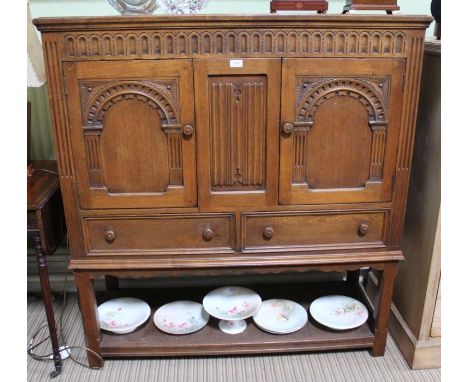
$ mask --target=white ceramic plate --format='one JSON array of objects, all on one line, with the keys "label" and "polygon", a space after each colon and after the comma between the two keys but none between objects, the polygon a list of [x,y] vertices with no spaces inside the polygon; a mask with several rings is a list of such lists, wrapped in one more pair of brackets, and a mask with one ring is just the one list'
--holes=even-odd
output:
[{"label": "white ceramic plate", "polygon": [[202,305],[198,303],[190,301],[177,301],[163,305],[154,313],[153,321],[157,328],[166,333],[178,335],[192,333],[201,329],[209,322],[209,314],[204,309]]},{"label": "white ceramic plate", "polygon": [[110,300],[102,304],[98,308],[98,315],[101,329],[111,331],[120,334],[125,334],[131,332],[146,321],[151,316],[151,310],[148,304],[142,300],[129,297],[123,297]]},{"label": "white ceramic plate", "polygon": [[100,326],[102,330],[104,330],[115,333],[116,334],[126,334],[131,332],[135,330],[140,326],[146,322],[146,320],[139,324],[138,324],[123,328],[124,329],[117,329],[110,327],[106,326],[106,325],[101,323]]},{"label": "white ceramic plate", "polygon": [[233,286],[217,288],[206,295],[203,301],[203,305],[206,311],[211,315],[222,320],[241,320],[252,316],[260,309],[262,301],[259,295],[248,288]]},{"label": "white ceramic plate", "polygon": [[319,323],[333,329],[340,330],[344,330],[356,328],[360,326],[366,322],[368,318],[368,312],[365,306],[359,301],[350,297],[338,295],[327,296],[321,297],[313,301],[310,307],[311,316]]},{"label": "white ceramic plate", "polygon": [[281,299],[270,299],[263,302],[260,309],[253,317],[255,324],[265,331],[277,334],[285,334],[292,333],[301,329],[306,325],[308,318],[307,311],[299,304],[293,301]]}]

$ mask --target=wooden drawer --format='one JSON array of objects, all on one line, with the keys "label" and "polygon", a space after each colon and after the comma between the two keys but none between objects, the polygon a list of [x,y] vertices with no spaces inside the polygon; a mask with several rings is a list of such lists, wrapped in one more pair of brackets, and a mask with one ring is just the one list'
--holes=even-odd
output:
[{"label": "wooden drawer", "polygon": [[244,214],[242,221],[242,248],[248,251],[303,250],[357,246],[366,246],[379,247],[383,246],[384,224],[386,215],[386,211],[370,212],[299,212],[277,213],[260,213]]},{"label": "wooden drawer", "polygon": [[85,238],[88,254],[128,254],[181,253],[195,253],[227,251],[232,252],[235,244],[235,223],[234,214],[199,214],[195,215],[168,215],[127,217],[88,217],[83,220]]}]

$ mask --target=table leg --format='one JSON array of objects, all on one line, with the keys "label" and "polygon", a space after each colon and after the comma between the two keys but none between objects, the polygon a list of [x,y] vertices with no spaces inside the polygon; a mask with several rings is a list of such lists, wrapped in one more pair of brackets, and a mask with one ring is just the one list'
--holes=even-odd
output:
[{"label": "table leg", "polygon": [[81,273],[77,272],[75,275],[75,282],[77,289],[85,337],[86,347],[93,351],[88,351],[88,360],[90,368],[97,368],[102,366],[102,360],[93,353],[101,354],[100,347],[100,338],[101,334],[98,322],[99,322],[98,318],[96,298],[94,292],[93,281],[88,273]]},{"label": "table leg", "polygon": [[378,286],[379,290],[375,304],[374,317],[375,328],[374,331],[374,344],[371,352],[374,357],[383,356],[385,352],[385,348],[388,330],[388,322],[390,313],[394,282],[398,267],[398,262],[385,264],[383,272],[382,271]]},{"label": "table leg", "polygon": [[35,244],[35,248],[38,271],[40,279],[41,291],[47,319],[52,347],[55,370],[51,374],[52,379],[61,373],[62,365],[62,361],[59,348],[56,325],[54,316],[48,271],[47,260],[43,251],[41,243],[41,237],[39,232],[33,232],[33,239]]}]

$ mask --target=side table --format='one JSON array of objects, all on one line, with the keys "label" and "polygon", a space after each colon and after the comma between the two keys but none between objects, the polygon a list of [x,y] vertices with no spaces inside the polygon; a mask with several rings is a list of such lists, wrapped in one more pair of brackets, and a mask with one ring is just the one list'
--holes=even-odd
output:
[{"label": "side table", "polygon": [[47,318],[52,346],[55,370],[51,373],[51,377],[55,377],[60,374],[62,366],[62,360],[60,354],[55,320],[53,310],[46,255],[50,255],[54,253],[66,232],[65,222],[57,169],[56,161],[34,161],[32,164],[32,175],[28,176],[27,187],[27,228],[28,234],[31,234],[35,244],[36,256],[43,300]]}]

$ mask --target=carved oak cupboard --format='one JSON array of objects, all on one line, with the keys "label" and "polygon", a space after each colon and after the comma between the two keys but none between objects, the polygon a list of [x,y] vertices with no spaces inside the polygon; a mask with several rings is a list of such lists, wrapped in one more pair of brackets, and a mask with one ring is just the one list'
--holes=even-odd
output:
[{"label": "carved oak cupboard", "polygon": [[[288,15],[64,18],[39,19],[34,22],[42,32],[58,161],[72,256],[70,267],[74,271],[88,347],[104,357],[255,353],[354,348],[371,348],[375,357],[384,354],[393,284],[399,260],[403,260],[400,244],[406,204],[425,31],[432,18],[424,16]],[[328,331],[311,320],[303,330],[283,337],[264,333],[250,323],[245,332],[234,337],[218,332],[213,323],[198,333],[176,339],[158,331],[150,321],[134,333],[115,337],[99,330],[93,280],[104,275],[110,283],[118,278],[293,273],[311,271],[347,271],[347,280],[339,283],[259,287],[263,298],[286,296],[306,305],[321,294],[342,293],[362,299],[371,311],[369,322],[356,330],[340,333]],[[378,299],[370,301],[358,279],[362,268],[374,268],[380,276]],[[198,300],[207,290],[192,288],[182,291]],[[177,297],[167,293],[151,306],[155,307]],[[89,352],[90,364],[99,365],[99,359]]]}]

